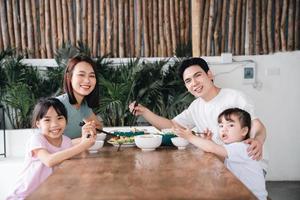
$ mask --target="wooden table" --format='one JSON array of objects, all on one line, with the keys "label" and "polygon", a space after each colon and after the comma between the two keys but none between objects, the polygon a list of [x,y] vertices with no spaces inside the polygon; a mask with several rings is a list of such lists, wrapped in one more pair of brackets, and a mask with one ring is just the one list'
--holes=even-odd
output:
[{"label": "wooden table", "polygon": [[180,150],[170,147],[163,147],[151,152],[144,152],[136,147],[121,148],[118,152],[116,147],[106,146],[97,153],[93,154],[86,153],[67,161],[63,162],[49,178],[32,194],[27,198],[40,200],[51,199],[59,200],[66,199],[83,199],[87,200],[100,199],[106,199],[110,200],[119,199],[218,199],[256,199],[254,195],[231,173],[217,157],[210,153],[206,153],[190,145],[186,150]]}]

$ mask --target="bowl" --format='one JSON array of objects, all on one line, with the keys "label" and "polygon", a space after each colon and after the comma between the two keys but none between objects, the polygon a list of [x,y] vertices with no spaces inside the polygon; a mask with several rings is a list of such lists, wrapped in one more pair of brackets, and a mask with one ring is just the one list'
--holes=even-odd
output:
[{"label": "bowl", "polygon": [[172,143],[180,150],[182,150],[186,148],[186,147],[189,143],[189,141],[181,137],[175,137],[171,138]]},{"label": "bowl", "polygon": [[103,133],[99,133],[98,135],[97,133],[96,139],[97,141],[100,140],[104,141],[107,135],[108,134]]},{"label": "bowl", "polygon": [[162,136],[160,135],[149,134],[147,135],[139,135],[134,137],[136,146],[140,148],[144,151],[152,151],[154,150],[161,145],[162,141]]},{"label": "bowl", "polygon": [[90,153],[96,153],[99,149],[103,147],[104,141],[100,140],[96,140],[93,146],[92,146],[88,149]]},{"label": "bowl", "polygon": [[171,138],[177,137],[174,133],[172,129],[162,129],[161,132],[162,137],[163,135],[162,142],[162,146],[171,146],[173,145],[171,141]]}]

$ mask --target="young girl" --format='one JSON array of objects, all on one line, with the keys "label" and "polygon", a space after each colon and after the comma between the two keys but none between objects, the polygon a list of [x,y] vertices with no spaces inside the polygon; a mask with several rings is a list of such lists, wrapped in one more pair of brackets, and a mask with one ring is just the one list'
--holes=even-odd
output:
[{"label": "young girl", "polygon": [[98,81],[95,64],[91,58],[82,56],[77,56],[71,59],[70,59],[64,73],[64,88],[65,94],[57,97],[65,106],[67,110],[68,114],[68,122],[64,134],[72,139],[81,137],[81,130],[80,123],[83,121],[87,122],[90,121],[94,121],[97,128],[102,129],[101,124],[97,116],[93,113],[92,108],[98,107],[99,101],[99,90]]},{"label": "young girl", "polygon": [[222,157],[225,158],[225,163],[226,167],[248,187],[254,194],[258,199],[262,200],[267,198],[267,192],[265,186],[265,181],[263,171],[258,161],[252,159],[248,156],[247,149],[250,144],[246,144],[242,141],[248,139],[251,127],[251,118],[249,113],[245,111],[238,108],[231,108],[224,111],[218,116],[219,130],[220,137],[224,144],[225,145],[220,145],[215,143],[211,140],[199,137],[192,134],[191,130],[182,128],[178,126],[174,127],[175,132],[180,136],[190,141],[191,143],[207,152],[210,152]]},{"label": "young girl", "polygon": [[64,130],[67,122],[67,112],[63,104],[57,98],[49,98],[40,100],[33,111],[32,126],[39,128],[39,133],[33,134],[27,144],[27,148],[25,158],[25,166],[18,181],[17,182],[13,190],[6,199],[24,199],[37,188],[40,184],[46,180],[48,176],[52,174],[54,168],[65,160],[70,158],[84,151],[94,144],[95,140],[95,127],[92,122],[85,124],[82,128],[82,134],[81,141],[76,145],[72,147],[71,139],[63,135]]}]

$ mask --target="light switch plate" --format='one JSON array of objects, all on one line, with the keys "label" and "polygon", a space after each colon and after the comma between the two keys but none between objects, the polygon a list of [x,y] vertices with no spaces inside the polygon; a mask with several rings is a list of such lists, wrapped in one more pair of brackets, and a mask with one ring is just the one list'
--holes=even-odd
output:
[{"label": "light switch plate", "polygon": [[245,65],[244,64],[243,73],[243,83],[246,84],[251,84],[255,83],[256,79],[256,68],[255,63],[251,63],[253,62],[249,63]]}]

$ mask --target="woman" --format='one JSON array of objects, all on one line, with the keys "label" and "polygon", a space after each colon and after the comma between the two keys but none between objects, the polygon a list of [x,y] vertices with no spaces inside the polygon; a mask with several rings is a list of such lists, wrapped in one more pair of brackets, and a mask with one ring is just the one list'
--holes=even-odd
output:
[{"label": "woman", "polygon": [[67,110],[68,114],[68,122],[64,134],[72,139],[81,137],[81,127],[80,123],[83,121],[85,122],[94,121],[95,127],[100,129],[102,128],[101,123],[97,117],[94,113],[92,109],[99,105],[99,91],[98,80],[95,65],[92,59],[88,57],[82,56],[76,56],[70,59],[64,73],[64,81],[63,79],[65,93],[57,97],[65,106]]}]

